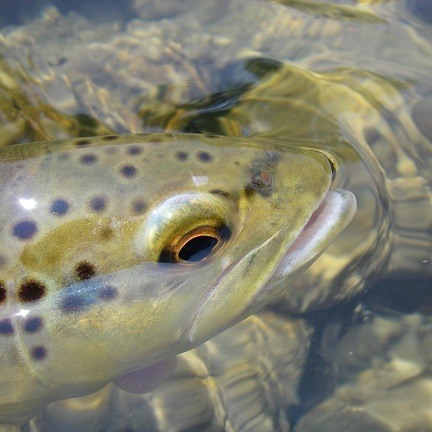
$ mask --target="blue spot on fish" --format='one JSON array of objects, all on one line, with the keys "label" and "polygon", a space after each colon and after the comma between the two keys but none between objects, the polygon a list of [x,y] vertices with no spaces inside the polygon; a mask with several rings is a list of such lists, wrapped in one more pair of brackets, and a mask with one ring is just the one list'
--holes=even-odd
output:
[{"label": "blue spot on fish", "polygon": [[56,215],[62,215],[66,214],[69,208],[69,206],[68,202],[63,199],[57,199],[52,202],[50,209],[51,213],[55,214]]},{"label": "blue spot on fish", "polygon": [[9,335],[13,334],[13,327],[9,319],[3,319],[1,320],[0,321],[0,335]]},{"label": "blue spot on fish", "polygon": [[46,357],[47,353],[47,349],[43,346],[35,346],[31,351],[31,355],[33,358],[33,359],[38,361],[42,360]]},{"label": "blue spot on fish", "polygon": [[21,240],[28,240],[32,238],[35,234],[37,231],[37,226],[35,222],[31,220],[26,220],[18,223],[14,226],[12,231],[14,236],[20,239]]},{"label": "blue spot on fish", "polygon": [[59,300],[59,308],[65,313],[75,313],[84,311],[93,305],[98,303],[102,300],[106,301],[114,299],[118,293],[116,288],[106,283],[105,284],[105,279],[99,278],[96,280],[94,278],[71,285],[59,292],[60,297]]},{"label": "blue spot on fish", "polygon": [[65,312],[78,312],[83,310],[86,309],[87,305],[86,304],[85,297],[81,294],[75,293],[71,293],[73,294],[66,295],[61,301],[60,308]]},{"label": "blue spot on fish", "polygon": [[24,325],[24,330],[29,333],[34,333],[38,331],[42,328],[42,319],[39,317],[32,317],[27,320]]},{"label": "blue spot on fish", "polygon": [[112,286],[108,285],[104,286],[102,286],[99,290],[98,295],[99,299],[107,301],[112,300],[117,297],[118,292],[116,288]]},{"label": "blue spot on fish", "polygon": [[100,212],[104,210],[106,207],[107,203],[105,198],[101,196],[96,196],[91,199],[89,204],[91,209],[96,212]]}]

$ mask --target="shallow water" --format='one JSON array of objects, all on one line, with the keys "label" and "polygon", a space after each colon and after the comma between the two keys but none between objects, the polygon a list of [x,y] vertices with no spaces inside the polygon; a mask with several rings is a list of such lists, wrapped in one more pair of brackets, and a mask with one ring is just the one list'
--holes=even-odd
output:
[{"label": "shallow water", "polygon": [[[193,371],[188,377],[196,384],[196,359],[184,358],[173,378],[178,394],[169,385],[139,400],[109,390],[79,407],[52,408],[22,430],[66,430],[67,423],[77,430],[68,409],[92,430],[168,430],[184,430],[195,426],[199,430],[288,430],[288,423],[296,430],[351,431],[361,430],[396,431],[432,429],[430,360],[432,225],[431,213],[432,143],[432,8],[427,0],[347,1],[205,1],[151,2],[132,0],[123,3],[103,2],[30,1],[0,5],[0,144],[103,134],[166,131],[201,132],[295,140],[329,150],[340,165],[338,184],[355,192],[360,205],[356,219],[336,244],[288,291],[285,299],[274,307],[282,318],[301,311],[308,330],[301,333],[305,347],[312,343],[305,368],[301,359],[291,364],[302,379],[297,390],[296,379],[282,391],[266,388],[265,374],[280,368],[280,358],[273,352],[261,362],[270,365],[266,373],[250,367],[259,378],[244,381],[246,386],[262,382],[257,412],[268,412],[267,423],[233,419],[244,409],[235,397],[215,400],[213,395],[182,422],[173,415],[185,368]],[[216,367],[206,345],[198,354],[210,372]],[[237,386],[220,386],[224,376],[215,372],[215,385],[222,396]],[[191,402],[196,408],[201,392],[189,384]],[[138,406],[151,421],[141,420]],[[280,395],[293,392],[283,404]],[[215,351],[227,349],[222,340]],[[224,412],[228,400],[233,409]],[[228,420],[219,420],[222,411]]]}]

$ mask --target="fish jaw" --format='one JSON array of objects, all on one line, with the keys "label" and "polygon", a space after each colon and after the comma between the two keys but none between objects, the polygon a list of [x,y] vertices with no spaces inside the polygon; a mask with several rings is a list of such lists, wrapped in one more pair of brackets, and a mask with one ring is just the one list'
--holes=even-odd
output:
[{"label": "fish jaw", "polygon": [[[194,320],[189,333],[190,340],[194,343],[208,338],[212,327],[227,328],[240,321],[250,314],[262,307],[286,289],[289,282],[299,275],[314,262],[346,227],[352,219],[356,211],[356,199],[353,193],[340,189],[329,191],[293,242],[288,244],[278,265],[259,289],[250,296],[249,302],[236,300],[239,294],[230,289],[232,282],[229,277],[236,272],[235,267],[243,265],[246,260],[239,260],[224,271],[203,303]],[[228,300],[232,296],[232,301]]]}]

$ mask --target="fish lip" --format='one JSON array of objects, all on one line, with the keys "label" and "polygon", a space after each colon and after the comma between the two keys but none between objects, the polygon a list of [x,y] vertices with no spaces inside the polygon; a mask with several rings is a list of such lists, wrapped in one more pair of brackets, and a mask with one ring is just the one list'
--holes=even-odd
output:
[{"label": "fish lip", "polygon": [[[334,189],[328,191],[319,205],[302,229],[300,233],[288,249],[275,271],[273,275],[280,276],[285,276],[290,273],[302,270],[305,267],[309,267],[327,248],[334,240],[347,226],[351,221],[356,211],[357,207],[356,198],[352,192],[341,189]],[[334,223],[335,218],[339,223]]]}]

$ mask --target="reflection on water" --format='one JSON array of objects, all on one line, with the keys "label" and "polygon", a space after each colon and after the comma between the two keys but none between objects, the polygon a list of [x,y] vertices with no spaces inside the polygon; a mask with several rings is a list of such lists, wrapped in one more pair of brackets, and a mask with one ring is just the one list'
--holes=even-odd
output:
[{"label": "reflection on water", "polygon": [[[335,185],[354,191],[360,207],[353,223],[301,279],[295,282],[273,308],[276,319],[295,328],[286,338],[272,331],[273,319],[265,315],[258,327],[231,329],[232,339],[248,337],[253,349],[264,349],[256,362],[244,350],[235,350],[222,336],[183,356],[171,380],[152,394],[135,398],[110,388],[88,400],[53,405],[23,430],[92,430],[185,430],[288,430],[290,422],[294,430],[375,431],[431,430],[430,305],[432,230],[431,210],[432,64],[432,9],[428,0],[290,1],[245,0],[156,2],[133,0],[124,3],[55,1],[47,5],[43,0],[0,5],[0,144],[112,133],[168,131],[203,132],[234,136],[257,136],[326,149],[339,167]],[[283,360],[280,350],[294,342],[305,348],[297,359]],[[289,317],[292,313],[305,313],[298,322]],[[285,382],[282,389],[274,385],[275,380]],[[182,419],[174,414],[182,406]],[[288,381],[287,369],[295,379]],[[306,360],[309,343],[312,347]]]}]

